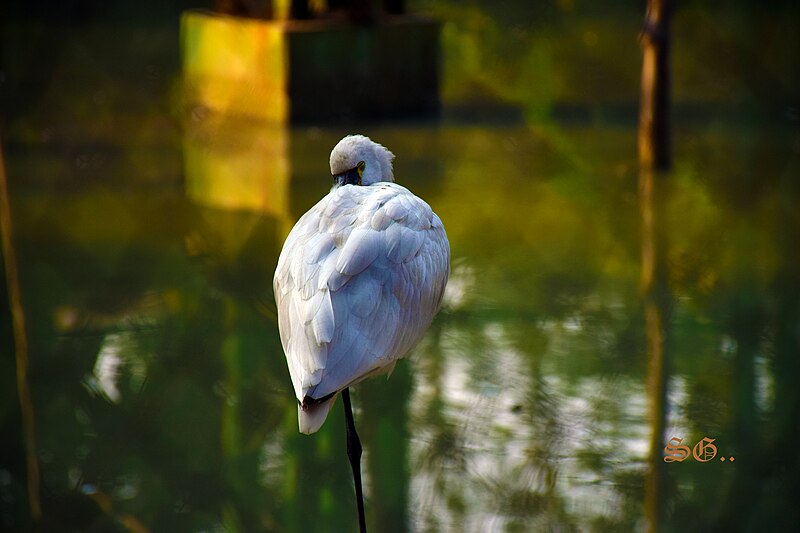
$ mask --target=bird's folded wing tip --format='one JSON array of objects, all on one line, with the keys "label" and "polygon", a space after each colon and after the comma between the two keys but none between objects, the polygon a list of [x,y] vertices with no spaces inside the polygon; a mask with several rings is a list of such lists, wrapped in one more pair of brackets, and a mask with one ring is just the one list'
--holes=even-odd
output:
[{"label": "bird's folded wing tip", "polygon": [[302,403],[298,402],[298,417],[299,431],[304,434],[310,435],[318,431],[324,423],[331,408],[335,400],[335,394],[327,399],[316,403],[306,402],[307,396]]}]

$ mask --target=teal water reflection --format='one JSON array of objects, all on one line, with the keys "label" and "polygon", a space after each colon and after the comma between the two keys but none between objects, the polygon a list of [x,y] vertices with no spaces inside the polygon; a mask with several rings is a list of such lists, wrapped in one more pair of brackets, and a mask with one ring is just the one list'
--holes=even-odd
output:
[{"label": "teal water reflection", "polygon": [[[641,205],[637,185],[634,107],[638,62],[628,41],[610,42],[617,21],[597,14],[570,25],[569,2],[560,2],[527,27],[488,9],[442,10],[445,26],[445,117],[442,121],[338,128],[277,129],[239,119],[222,119],[195,108],[179,120],[169,113],[169,82],[154,76],[135,99],[118,81],[71,106],[50,104],[13,120],[4,145],[23,307],[26,316],[44,531],[353,531],[356,521],[340,404],[313,438],[298,434],[295,403],[277,332],[270,282],[281,244],[293,222],[330,187],[327,157],[343,134],[361,130],[396,153],[396,179],[430,202],[448,228],[454,265],[444,309],[423,341],[387,380],[377,379],[355,387],[356,420],[363,439],[367,520],[374,531],[642,531],[653,521],[662,530],[785,530],[800,522],[793,495],[800,493],[800,400],[798,396],[800,303],[800,148],[796,106],[775,112],[768,95],[791,76],[776,67],[779,83],[759,82],[751,92],[712,58],[707,39],[737,41],[738,35],[700,31],[709,13],[692,5],[681,12],[684,43],[696,38],[708,46],[678,48],[674,170],[657,184],[657,206]],[[2,529],[29,531],[24,455],[19,421],[10,316],[0,305],[0,516]],[[667,284],[663,299],[666,401],[663,412],[649,413],[647,302],[642,293],[642,248],[651,238],[663,244],[655,258]],[[712,461],[658,462],[663,477],[652,494],[649,450],[654,416],[664,420],[663,445],[676,436],[691,448],[704,437],[714,438],[718,453]],[[504,115],[495,107],[468,113],[487,92],[522,111]],[[794,57],[780,46],[787,37],[768,42],[766,69]],[[642,234],[642,211],[652,207],[659,213],[653,235]],[[84,32],[74,54],[113,39]],[[91,63],[76,78],[108,82]],[[120,117],[109,111],[115,98],[134,107]],[[641,17],[628,14],[624,27],[633,39]]]}]

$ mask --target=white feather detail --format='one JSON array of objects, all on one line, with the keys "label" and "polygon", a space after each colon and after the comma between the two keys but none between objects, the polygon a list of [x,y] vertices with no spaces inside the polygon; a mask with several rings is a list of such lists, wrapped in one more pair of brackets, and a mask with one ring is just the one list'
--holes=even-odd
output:
[{"label": "white feather detail", "polygon": [[380,233],[368,228],[357,228],[352,231],[343,248],[337,260],[336,266],[336,270],[343,274],[352,276],[361,272],[375,260],[381,251],[382,238],[381,240]]},{"label": "white feather detail", "polygon": [[333,310],[329,291],[323,291],[321,299],[322,301],[318,311],[313,318],[312,325],[317,344],[325,344],[330,342],[333,337],[335,326]]},{"label": "white feather detail", "polygon": [[352,314],[359,318],[366,318],[372,314],[381,301],[381,286],[380,282],[371,276],[369,272],[364,272],[362,275],[355,278],[345,288],[347,298],[348,308]]}]

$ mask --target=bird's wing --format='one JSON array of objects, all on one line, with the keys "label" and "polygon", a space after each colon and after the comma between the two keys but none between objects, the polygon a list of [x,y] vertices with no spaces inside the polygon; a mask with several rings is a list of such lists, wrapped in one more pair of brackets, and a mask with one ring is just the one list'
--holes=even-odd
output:
[{"label": "bird's wing", "polygon": [[439,308],[449,272],[449,245],[441,221],[425,202],[397,184],[383,183],[367,187],[346,186],[335,189],[300,219],[288,237],[278,263],[274,282],[281,336],[297,398],[301,400],[306,396],[321,398],[388,368],[418,342]]}]

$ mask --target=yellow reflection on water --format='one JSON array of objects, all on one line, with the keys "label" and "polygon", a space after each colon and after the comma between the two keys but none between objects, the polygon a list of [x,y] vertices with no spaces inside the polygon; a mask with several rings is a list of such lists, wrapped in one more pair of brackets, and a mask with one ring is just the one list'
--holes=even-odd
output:
[{"label": "yellow reflection on water", "polygon": [[220,115],[209,116],[203,110],[196,110],[189,119],[184,137],[184,157],[186,193],[190,200],[201,205],[229,210],[243,210],[265,213],[280,219],[287,215],[288,197],[288,187],[290,168],[288,158],[288,133],[285,128],[271,126],[262,122],[231,118]]}]

